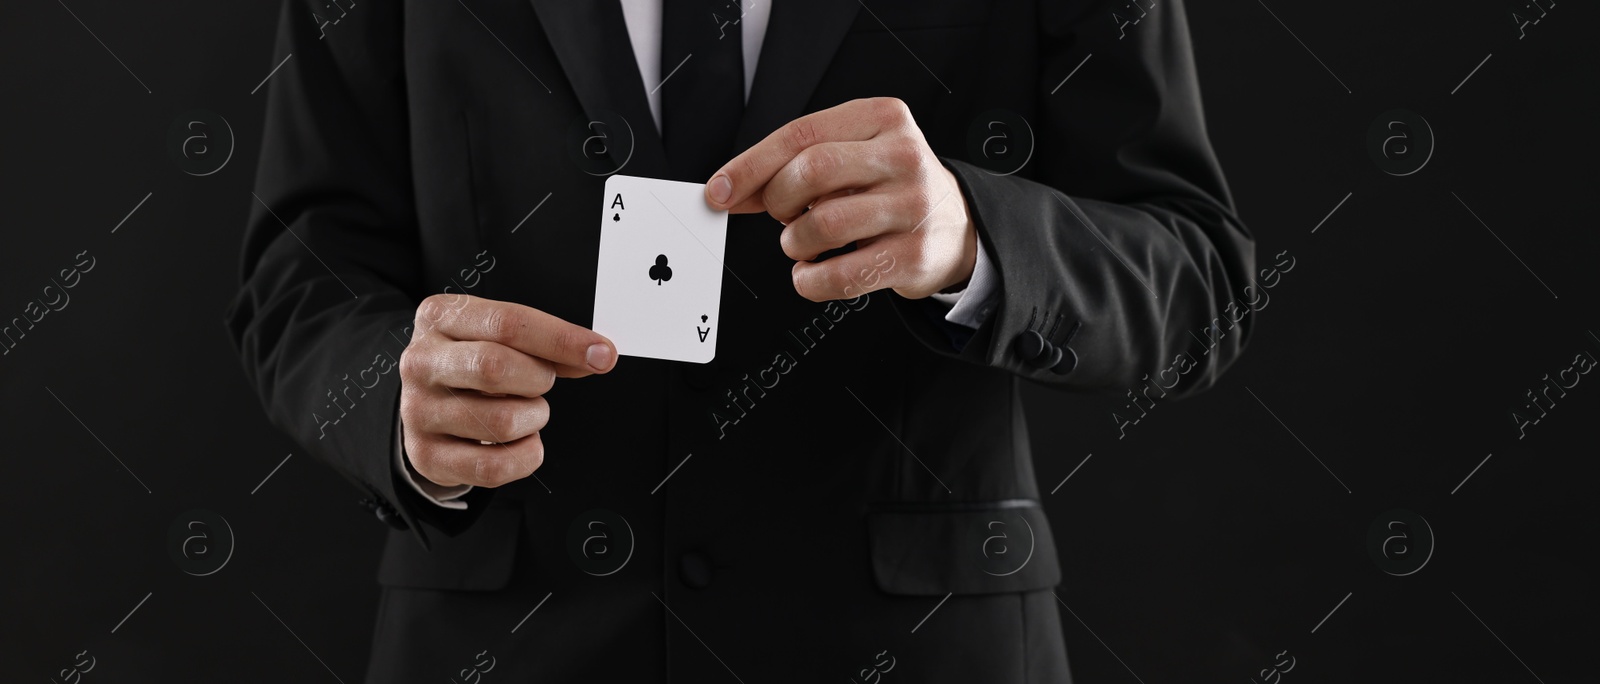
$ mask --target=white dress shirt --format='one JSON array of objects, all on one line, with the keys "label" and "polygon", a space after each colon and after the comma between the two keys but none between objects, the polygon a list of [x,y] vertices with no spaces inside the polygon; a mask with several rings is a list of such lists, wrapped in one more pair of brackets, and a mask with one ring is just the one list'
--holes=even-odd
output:
[{"label": "white dress shirt", "polygon": [[[640,72],[642,82],[646,84],[648,104],[658,131],[661,125],[661,93],[658,86],[662,77],[660,59],[663,0],[620,0],[630,41]],[[945,316],[946,321],[976,330],[992,310],[997,281],[993,266],[980,241],[974,270],[966,288],[960,292],[932,295],[933,299],[951,307]],[[742,44],[745,98],[749,96],[771,11],[771,0],[743,0],[744,11],[738,22]],[[446,508],[461,510],[467,508],[466,502],[459,499],[473,488],[469,485],[446,487],[434,483],[419,475],[405,457],[402,429],[397,419],[396,466],[414,490],[433,503]]]}]

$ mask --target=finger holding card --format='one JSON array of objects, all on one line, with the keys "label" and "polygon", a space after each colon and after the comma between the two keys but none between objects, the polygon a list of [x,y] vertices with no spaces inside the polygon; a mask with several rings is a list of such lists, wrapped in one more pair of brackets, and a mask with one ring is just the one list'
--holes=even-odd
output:
[{"label": "finger holding card", "polygon": [[592,331],[526,305],[469,296],[438,294],[421,301],[416,310],[412,337],[399,359],[401,444],[405,462],[426,481],[440,487],[472,486],[497,487],[531,475],[544,462],[544,445],[539,435],[550,419],[550,405],[545,396],[559,378],[576,378],[610,371],[617,365],[612,343]]},{"label": "finger holding card", "polygon": [[[724,165],[706,185],[706,204],[738,213],[765,211],[786,225],[779,239],[786,254],[797,261],[792,272],[796,293],[814,301],[847,298],[888,287],[909,300],[964,286],[975,268],[978,249],[976,229],[955,177],[932,151],[905,104],[891,97],[852,101],[796,119]],[[871,242],[871,254],[856,252],[813,263],[819,254],[851,244],[861,247]],[[895,264],[893,273],[878,263]]]},{"label": "finger holding card", "polygon": [[912,228],[901,217],[917,209],[911,203],[892,193],[880,192],[864,192],[856,195],[819,201],[816,206],[793,221],[780,235],[780,245],[786,255],[798,262],[810,261],[818,258],[822,253],[873,238],[889,239],[894,233],[907,232]]},{"label": "finger holding card", "polygon": [[723,166],[706,185],[706,202],[715,209],[724,209],[734,213],[754,213],[768,211],[761,194],[768,182],[807,148],[826,143],[872,140],[899,123],[894,110],[905,106],[890,97],[850,101],[832,108],[804,116],[782,127]]},{"label": "finger holding card", "polygon": [[869,141],[820,143],[802,150],[788,163],[779,169],[761,190],[760,199],[765,211],[786,225],[795,221],[808,208],[830,196],[848,195],[855,191],[874,187],[895,180],[895,166],[878,154],[881,144]]}]

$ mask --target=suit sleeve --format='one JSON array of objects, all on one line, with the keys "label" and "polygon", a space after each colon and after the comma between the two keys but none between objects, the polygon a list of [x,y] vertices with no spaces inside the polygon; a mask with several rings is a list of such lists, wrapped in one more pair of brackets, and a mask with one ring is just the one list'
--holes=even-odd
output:
[{"label": "suit sleeve", "polygon": [[411,185],[399,6],[363,3],[335,25],[321,27],[311,11],[322,3],[287,0],[281,14],[274,61],[283,63],[270,80],[260,161],[242,255],[241,286],[225,318],[245,369],[272,422],[306,449],[367,492],[366,504],[394,527],[410,527],[425,546],[424,520],[451,535],[463,529],[482,506],[459,512],[422,504],[416,492],[398,483],[394,463],[400,383],[398,361],[408,341],[416,305],[423,296],[421,250]]},{"label": "suit sleeve", "polygon": [[[934,350],[1063,388],[1122,389],[1139,386],[1143,377],[1180,396],[1210,386],[1243,350],[1249,327],[1242,300],[1253,296],[1253,238],[1236,216],[1223,175],[1206,136],[1195,69],[1181,0],[1159,0],[1138,24],[1120,28],[1112,18],[1113,3],[1043,3],[1040,9],[1039,121],[1032,122],[1036,143],[1030,178],[997,175],[961,161],[944,159],[958,179],[981,240],[999,273],[1000,295],[992,313],[958,352],[904,302],[900,309],[915,332]],[[1031,365],[1018,353],[1017,340],[1031,328],[1059,343],[1076,326],[1069,345],[1079,361],[1067,374]],[[1081,65],[1066,83],[1060,80]]]}]

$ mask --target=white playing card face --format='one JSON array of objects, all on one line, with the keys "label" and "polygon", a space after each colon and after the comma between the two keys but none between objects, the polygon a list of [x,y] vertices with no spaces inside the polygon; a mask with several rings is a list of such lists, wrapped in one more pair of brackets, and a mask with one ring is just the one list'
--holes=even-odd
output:
[{"label": "white playing card face", "polygon": [[721,324],[719,312],[728,213],[709,209],[704,200],[704,185],[613,174],[606,180],[592,328],[612,340],[621,355],[700,363],[712,361]]}]

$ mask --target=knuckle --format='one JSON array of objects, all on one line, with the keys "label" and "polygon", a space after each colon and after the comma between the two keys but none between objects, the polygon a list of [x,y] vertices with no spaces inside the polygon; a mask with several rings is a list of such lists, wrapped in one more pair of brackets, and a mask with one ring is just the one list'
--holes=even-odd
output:
[{"label": "knuckle", "polygon": [[498,401],[483,413],[482,419],[492,438],[497,442],[508,441],[516,430],[518,419],[517,412],[513,406],[507,405],[507,402]]},{"label": "knuckle", "polygon": [[554,367],[543,363],[537,363],[537,369],[531,382],[531,389],[535,394],[540,395],[546,394],[552,389],[557,377]]},{"label": "knuckle", "polygon": [[586,334],[581,334],[576,327],[563,325],[555,328],[550,334],[550,342],[555,353],[563,355],[563,359],[557,359],[558,363],[564,359],[583,359],[588,345],[588,340]]},{"label": "knuckle", "polygon": [[436,466],[434,450],[425,443],[413,444],[408,443],[404,452],[411,465],[418,473],[431,480],[438,474]]},{"label": "knuckle", "polygon": [[835,154],[821,146],[808,148],[797,156],[794,161],[794,170],[796,178],[807,188],[818,187],[823,183],[827,181],[839,164]]},{"label": "knuckle", "polygon": [[[445,319],[462,311],[472,301],[469,296],[457,293],[438,293],[428,296],[419,307],[418,322],[430,325],[436,325]],[[424,306],[426,311],[424,316],[423,310]]]},{"label": "knuckle", "polygon": [[506,464],[499,454],[483,454],[474,460],[474,479],[481,485],[487,487],[497,487],[509,481]]},{"label": "knuckle", "polygon": [[844,232],[847,219],[841,210],[825,204],[810,211],[812,230],[816,237],[829,244],[835,243]]},{"label": "knuckle", "polygon": [[737,179],[753,179],[758,178],[761,173],[762,169],[760,162],[751,155],[741,155],[738,160],[736,166]]},{"label": "knuckle", "polygon": [[908,107],[900,98],[890,97],[877,97],[872,100],[873,111],[883,120],[887,122],[899,122],[910,119],[910,112]]},{"label": "knuckle", "polygon": [[786,139],[791,148],[795,150],[805,149],[816,143],[819,139],[819,133],[814,123],[804,120],[796,120],[786,127]]},{"label": "knuckle", "polygon": [[[847,294],[853,279],[851,271],[854,267],[841,265],[825,272],[829,296],[839,292]],[[837,297],[830,296],[826,299],[832,299]],[[868,284],[863,281],[863,285]],[[857,289],[862,289],[859,285]]]},{"label": "knuckle", "polygon": [[787,257],[797,262],[808,260],[802,245],[802,239],[799,235],[799,227],[789,227],[782,231],[779,238],[780,248]]},{"label": "knuckle", "polygon": [[922,158],[922,151],[916,140],[907,136],[894,138],[887,146],[887,156],[893,166],[900,169],[914,168],[920,165]]},{"label": "knuckle", "polygon": [[485,312],[483,319],[483,327],[484,335],[488,340],[504,344],[511,342],[515,336],[518,322],[515,318],[502,308],[496,307]]},{"label": "knuckle", "polygon": [[507,378],[509,368],[504,357],[497,353],[494,348],[487,345],[480,345],[474,351],[469,361],[469,373],[478,378],[486,385],[486,389],[494,389],[502,386]]},{"label": "knuckle", "polygon": [[432,295],[422,300],[417,307],[414,318],[414,324],[420,329],[424,329],[425,326],[438,318],[438,313],[441,306],[439,300],[440,295]]},{"label": "knuckle", "polygon": [[413,383],[425,381],[429,370],[426,352],[420,351],[414,346],[409,346],[402,351],[399,365],[402,381],[409,381]]},{"label": "knuckle", "polygon": [[810,301],[817,302],[826,301],[818,288],[814,287],[811,283],[811,279],[803,277],[800,271],[797,270],[792,273],[792,280],[793,286],[797,294]]},{"label": "knuckle", "polygon": [[405,424],[402,431],[402,446],[404,455],[414,466],[420,469],[432,464],[435,453],[426,432],[416,429],[413,425]]}]

